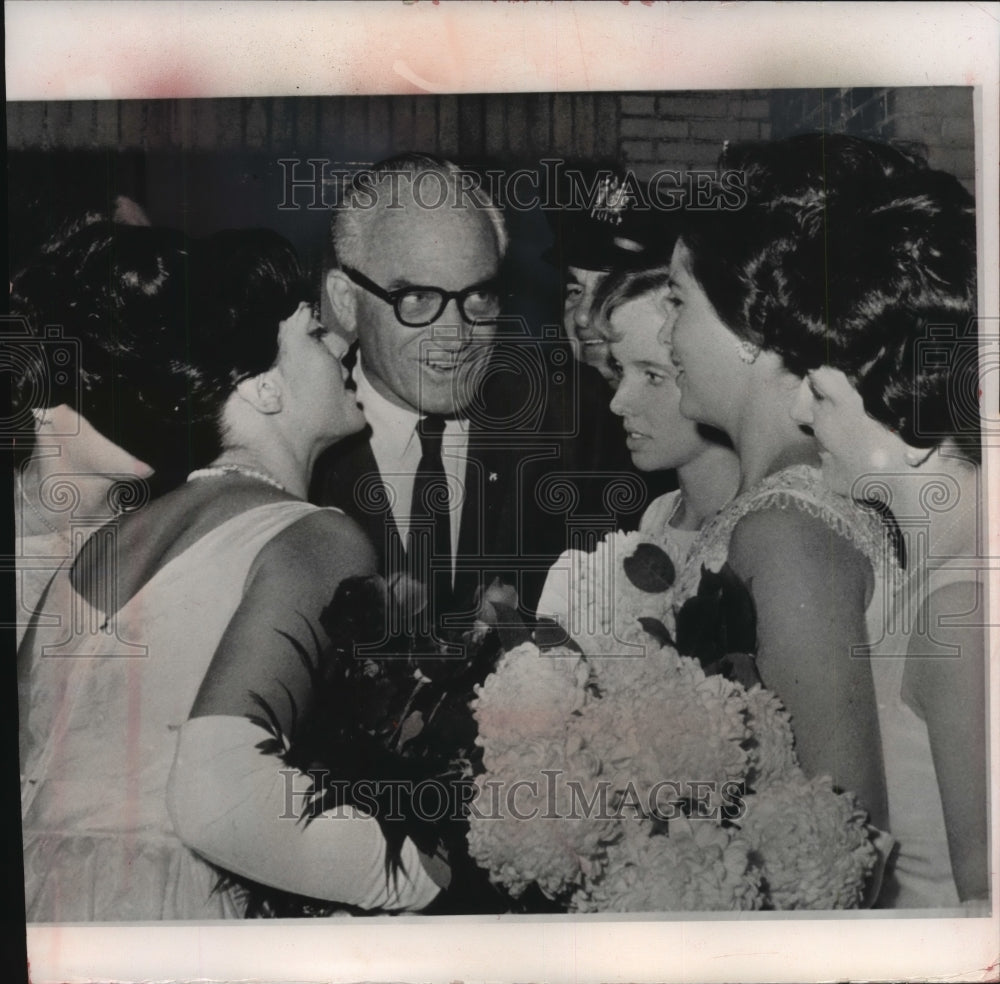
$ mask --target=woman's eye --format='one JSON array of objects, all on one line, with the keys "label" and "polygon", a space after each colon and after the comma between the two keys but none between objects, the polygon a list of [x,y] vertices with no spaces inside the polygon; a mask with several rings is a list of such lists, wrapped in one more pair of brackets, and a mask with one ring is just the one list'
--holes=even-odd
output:
[{"label": "woman's eye", "polygon": [[681,307],[682,300],[679,295],[675,286],[671,284],[662,296],[665,305],[668,309]]},{"label": "woman's eye", "polygon": [[570,285],[565,288],[564,301],[566,304],[579,302],[578,301],[582,293],[582,287],[575,285]]},{"label": "woman's eye", "polygon": [[649,370],[647,370],[645,374],[650,384],[656,386],[662,384],[667,378],[665,374]]},{"label": "woman's eye", "polygon": [[624,372],[622,364],[613,358],[609,358],[608,365],[615,377],[620,378],[623,376]]}]

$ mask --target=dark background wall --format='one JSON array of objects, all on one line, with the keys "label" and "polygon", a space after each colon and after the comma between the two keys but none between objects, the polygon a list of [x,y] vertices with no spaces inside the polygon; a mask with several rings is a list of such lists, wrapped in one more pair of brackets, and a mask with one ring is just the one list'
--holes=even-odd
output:
[{"label": "dark background wall", "polygon": [[[11,103],[7,107],[9,158],[9,229],[12,266],[22,262],[65,216],[86,207],[105,207],[115,194],[129,194],[146,208],[154,222],[183,227],[196,234],[228,226],[264,225],[288,235],[311,263],[320,261],[329,216],[325,208],[308,208],[312,196],[307,188],[296,193],[297,208],[283,209],[286,173],[278,160],[318,158],[347,166],[368,163],[403,150],[426,150],[467,163],[504,169],[535,168],[542,157],[621,162],[642,179],[661,169],[712,169],[725,140],[771,139],[810,129],[847,132],[906,143],[926,154],[932,166],[950,170],[974,191],[974,148],[972,88],[940,87],[531,94]],[[549,244],[547,223],[537,214],[511,215],[514,236],[536,256]]]},{"label": "dark background wall", "polygon": [[422,148],[452,157],[493,159],[501,163],[558,155],[579,158],[610,158],[632,163],[637,173],[661,167],[684,168],[714,165],[722,141],[777,138],[804,129],[826,129],[921,144],[932,166],[952,171],[967,183],[973,180],[972,88],[960,87],[713,91],[653,93],[562,93],[393,97],[350,97],[35,103],[8,103],[8,143],[12,150],[117,149],[123,151],[234,151],[326,156],[372,161],[404,149]]}]

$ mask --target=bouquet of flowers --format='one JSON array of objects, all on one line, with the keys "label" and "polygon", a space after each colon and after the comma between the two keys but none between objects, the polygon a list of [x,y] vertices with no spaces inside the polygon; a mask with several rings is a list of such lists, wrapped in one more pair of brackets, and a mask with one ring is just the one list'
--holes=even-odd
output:
[{"label": "bouquet of flowers", "polygon": [[[684,911],[774,908],[841,908],[859,905],[876,857],[863,814],[849,793],[836,792],[828,778],[807,779],[796,762],[790,718],[775,696],[759,686],[749,657],[755,643],[752,601],[730,570],[703,574],[701,590],[675,614],[670,609],[674,565],[661,546],[638,534],[615,534],[605,539],[582,581],[567,580],[557,569],[557,584],[547,586],[540,611],[555,614],[560,631],[542,627],[530,641],[507,651],[477,692],[475,711],[483,766],[470,807],[469,852],[514,897],[532,885],[571,911]],[[592,630],[567,637],[575,613],[585,613]]]},{"label": "bouquet of flowers", "polygon": [[[471,701],[503,651],[497,625],[518,624],[516,592],[496,581],[479,592],[477,612],[468,627],[448,632],[429,622],[426,593],[422,584],[401,574],[388,581],[377,575],[345,579],[319,620],[328,639],[315,638],[312,652],[288,635],[312,678],[313,695],[310,712],[300,716],[287,734],[266,701],[254,696],[261,713],[253,719],[272,736],[259,747],[313,778],[313,788],[303,810],[304,823],[339,805],[358,806],[379,821],[389,849],[389,866],[399,865],[402,846],[408,837],[423,853],[448,859],[454,883],[468,877],[461,864],[482,875],[467,859],[464,809],[473,775],[482,768]],[[249,914],[275,916],[325,915],[341,906],[295,897],[260,886],[247,885]],[[509,908],[509,898],[498,907]]]}]

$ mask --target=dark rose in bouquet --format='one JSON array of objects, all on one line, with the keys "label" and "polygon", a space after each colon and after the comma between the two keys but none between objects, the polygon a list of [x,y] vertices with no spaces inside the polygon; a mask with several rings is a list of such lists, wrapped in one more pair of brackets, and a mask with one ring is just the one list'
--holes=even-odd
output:
[{"label": "dark rose in bouquet", "polygon": [[[478,592],[474,611],[449,618],[446,625],[432,624],[424,585],[400,574],[389,581],[372,574],[344,580],[320,618],[325,640],[315,634],[311,652],[289,635],[312,679],[313,695],[309,711],[295,720],[291,734],[285,734],[267,702],[255,697],[262,713],[254,720],[273,736],[260,748],[313,777],[314,790],[302,813],[304,823],[341,804],[358,807],[372,814],[380,824],[388,846],[389,875],[399,864],[403,844],[408,837],[426,855],[443,860],[451,870],[451,887],[434,906],[439,911],[504,911],[508,903],[467,857],[465,808],[472,796],[471,780],[482,768],[475,721],[470,706],[476,687],[492,672],[506,642],[526,631],[518,614],[516,591],[496,581]],[[342,906],[295,897],[251,885],[248,914],[273,916],[322,915]]]},{"label": "dark rose in bouquet", "polygon": [[757,645],[755,606],[750,591],[727,562],[717,573],[703,567],[697,593],[683,604],[676,615],[676,647],[679,653],[697,659],[707,675],[721,674],[740,683],[748,689],[760,681],[754,657]]}]

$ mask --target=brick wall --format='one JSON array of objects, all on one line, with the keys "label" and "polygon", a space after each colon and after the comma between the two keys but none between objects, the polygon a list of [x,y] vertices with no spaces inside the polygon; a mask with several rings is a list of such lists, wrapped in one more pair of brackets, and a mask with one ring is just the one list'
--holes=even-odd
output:
[{"label": "brick wall", "polygon": [[8,145],[13,149],[71,149],[264,151],[277,154],[330,156],[342,149],[352,160],[375,160],[401,150],[422,149],[465,159],[532,160],[551,155],[580,159],[619,159],[641,174],[663,167],[682,169],[714,165],[724,140],[767,138],[771,134],[767,92],[749,90],[742,92],[680,92],[653,94],[554,93],[501,95],[128,101],[118,102],[13,103],[8,105]]},{"label": "brick wall", "polygon": [[725,141],[768,139],[771,135],[770,105],[765,91],[744,90],[739,92],[677,92],[652,95],[621,96],[620,109],[620,157],[638,176],[646,178],[659,169],[685,170],[714,168]]},{"label": "brick wall", "polygon": [[970,192],[974,193],[975,165],[972,89],[965,87],[938,87],[866,88],[857,87],[840,89],[778,90],[771,94],[771,113],[774,137],[782,137],[801,131],[822,129],[887,140],[916,151],[926,158],[931,167],[954,173]]},{"label": "brick wall", "polygon": [[[8,240],[19,255],[28,255],[42,234],[85,208],[108,207],[107,195],[127,193],[146,206],[153,221],[182,227],[196,234],[224,226],[256,224],[278,229],[306,253],[319,253],[328,220],[323,209],[280,210],[288,194],[278,159],[312,157],[338,162],[371,162],[403,150],[426,150],[467,163],[509,169],[535,166],[544,156],[623,163],[643,181],[659,170],[714,169],[724,142],[783,136],[804,129],[825,128],[917,144],[933,165],[953,172],[973,191],[974,165],[971,89],[945,88],[768,90],[534,94],[92,102],[12,103],[7,106],[9,166]],[[531,227],[524,236],[545,238],[546,229]]]},{"label": "brick wall", "polygon": [[622,161],[643,178],[660,169],[712,168],[725,140],[769,139],[808,129],[826,129],[915,144],[933,166],[954,172],[971,190],[975,174],[971,89],[959,87],[913,88],[854,88],[835,89],[708,91],[656,93],[555,93],[488,95],[29,103],[7,105],[8,143],[11,149],[79,149],[243,151],[373,161],[402,150],[422,149],[471,161],[525,164],[546,156]]}]

